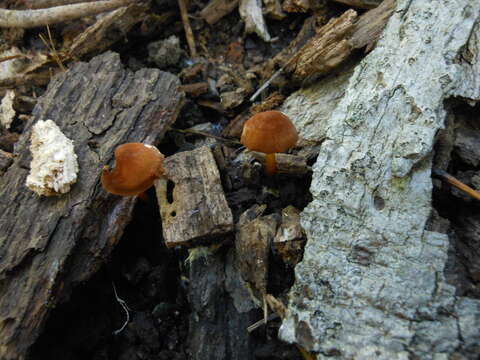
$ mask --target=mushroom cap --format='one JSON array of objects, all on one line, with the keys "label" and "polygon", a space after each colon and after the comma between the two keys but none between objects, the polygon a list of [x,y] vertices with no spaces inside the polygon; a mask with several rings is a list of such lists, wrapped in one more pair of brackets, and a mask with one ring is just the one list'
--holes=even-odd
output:
[{"label": "mushroom cap", "polygon": [[250,150],[266,153],[279,153],[284,152],[295,145],[298,139],[298,135],[295,127],[288,117],[284,114],[278,111],[266,111],[255,114],[245,122],[240,142]]},{"label": "mushroom cap", "polygon": [[102,172],[101,182],[104,189],[109,192],[117,195],[130,196],[136,195],[146,190],[153,185],[154,180],[162,176],[164,172],[163,165],[164,156],[156,147],[141,143],[126,143],[117,147],[115,151],[115,168],[111,171],[105,166]]}]

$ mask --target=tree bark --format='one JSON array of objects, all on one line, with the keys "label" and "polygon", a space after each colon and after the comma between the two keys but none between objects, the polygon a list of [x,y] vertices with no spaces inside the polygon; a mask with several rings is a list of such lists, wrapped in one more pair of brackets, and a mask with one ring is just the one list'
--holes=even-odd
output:
[{"label": "tree bark", "polygon": [[[480,336],[480,300],[463,296],[456,296],[455,287],[447,283],[444,272],[449,244],[448,235],[427,230],[426,225],[432,211],[431,198],[432,185],[431,172],[434,137],[443,126],[448,113],[444,101],[454,97],[473,103],[480,101],[480,3],[466,0],[453,2],[431,2],[420,0],[400,0],[376,48],[356,66],[352,76],[331,77],[291,97],[284,105],[284,111],[296,121],[302,137],[313,139],[326,137],[315,165],[311,189],[313,200],[300,216],[308,238],[303,261],[295,268],[296,282],[291,290],[287,316],[282,325],[279,335],[285,340],[298,343],[310,351],[316,352],[318,359],[331,358],[406,359],[412,357],[426,359],[445,357],[474,358]],[[335,92],[340,96],[329,104]]]},{"label": "tree bark", "polygon": [[[101,166],[112,163],[115,146],[125,142],[157,143],[175,120],[184,96],[178,91],[179,81],[175,76],[153,69],[143,69],[135,73],[124,69],[117,54],[109,52],[95,58],[88,63],[78,63],[72,69],[55,77],[33,110],[33,115],[16,146],[15,160],[0,180],[0,212],[2,216],[0,223],[0,359],[25,359],[31,345],[39,334],[51,309],[67,297],[75,284],[87,280],[104,262],[120,238],[129,219],[135,202],[135,197],[120,197],[105,193],[100,184]],[[42,119],[53,119],[67,137],[73,140],[80,168],[77,181],[69,193],[58,197],[39,197],[25,187],[31,156],[28,148],[32,125]]]}]

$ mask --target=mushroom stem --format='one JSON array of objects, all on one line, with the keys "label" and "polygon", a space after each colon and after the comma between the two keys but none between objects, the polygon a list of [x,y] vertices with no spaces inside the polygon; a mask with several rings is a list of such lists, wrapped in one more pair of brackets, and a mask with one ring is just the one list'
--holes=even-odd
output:
[{"label": "mushroom stem", "polygon": [[266,154],[265,163],[265,172],[267,176],[271,176],[275,174],[276,172],[276,164],[275,153],[269,153],[271,154]]}]

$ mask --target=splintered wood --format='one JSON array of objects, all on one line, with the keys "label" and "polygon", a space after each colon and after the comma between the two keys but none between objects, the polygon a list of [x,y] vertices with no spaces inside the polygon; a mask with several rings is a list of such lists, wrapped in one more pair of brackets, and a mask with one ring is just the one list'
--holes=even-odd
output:
[{"label": "splintered wood", "polygon": [[364,48],[368,51],[372,49],[392,13],[395,6],[395,0],[384,0],[379,6],[359,16],[354,10],[350,9],[337,18],[331,19],[327,24],[320,28],[312,38],[289,60],[285,63],[284,67],[285,71],[292,73],[293,79],[297,81],[301,81],[328,73],[349,58],[353,50]]},{"label": "splintered wood", "polygon": [[222,188],[220,176],[214,157],[210,149],[206,146],[191,151],[178,153],[165,159],[164,163],[165,175],[169,180],[159,179],[155,184],[157,196],[159,202],[165,243],[167,247],[182,245],[190,246],[197,245],[199,241],[214,238],[225,234],[233,230],[233,218]]},{"label": "splintered wood", "polygon": [[267,216],[259,217],[240,226],[236,235],[235,247],[237,256],[239,260],[239,267],[242,278],[261,294],[266,294],[267,288],[269,251],[271,243],[275,237],[279,221],[278,215],[269,215]]}]

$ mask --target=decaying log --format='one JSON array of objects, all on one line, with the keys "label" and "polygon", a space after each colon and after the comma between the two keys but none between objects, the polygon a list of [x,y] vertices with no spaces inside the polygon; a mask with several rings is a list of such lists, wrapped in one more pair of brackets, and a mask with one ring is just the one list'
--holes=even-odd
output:
[{"label": "decaying log", "polygon": [[[39,98],[24,132],[16,145],[14,162],[0,179],[0,306],[0,356],[1,360],[24,359],[30,347],[39,334],[51,309],[67,297],[76,283],[87,280],[104,262],[120,238],[133,210],[135,197],[123,198],[106,193],[99,184],[102,165],[113,163],[113,153],[116,146],[124,142],[156,143],[160,140],[179,112],[183,96],[178,90],[179,82],[175,76],[153,69],[143,69],[134,73],[124,68],[117,54],[110,52],[92,59],[89,63],[78,63],[68,71],[53,78],[44,94]],[[80,169],[77,182],[68,194],[52,198],[39,197],[25,187],[30,161],[29,142],[32,125],[41,120],[52,119],[74,143]]]},{"label": "decaying log", "polygon": [[[209,147],[204,146],[191,151],[178,153],[165,159],[164,163],[165,175],[169,180],[161,179],[156,181],[155,186],[160,209],[165,244],[169,247],[180,245],[192,246],[199,245],[198,241],[221,236],[233,231],[233,219],[231,211],[228,205],[223,191],[219,172],[213,155]],[[173,185],[173,190],[169,188],[169,183]]]},{"label": "decaying log", "polygon": [[234,250],[230,249],[226,255],[223,251],[213,252],[202,258],[198,258],[190,263],[188,296],[191,307],[188,341],[190,358],[198,360],[222,360],[226,359],[239,360],[251,359],[256,340],[254,336],[247,333],[246,328],[258,318],[256,307],[252,301],[236,267]]},{"label": "decaying log", "polygon": [[475,359],[479,354],[480,299],[458,293],[454,283],[447,281],[447,260],[451,254],[448,234],[429,230],[425,225],[432,214],[431,181],[432,156],[436,133],[444,126],[450,110],[446,104],[452,98],[465,99],[465,105],[480,101],[480,2],[461,0],[453,2],[432,2],[420,0],[398,0],[396,8],[375,47],[354,69],[353,75],[346,79],[337,105],[324,121],[311,121],[322,116],[325,107],[324,80],[309,89],[310,107],[306,108],[302,91],[294,95],[297,99],[286,100],[294,111],[301,114],[299,118],[291,117],[294,122],[314,123],[299,134],[308,139],[326,137],[313,170],[311,190],[313,200],[301,213],[301,222],[308,236],[303,259],[295,268],[295,283],[290,291],[288,310],[279,332],[281,339],[297,343],[318,354],[316,359],[324,359],[330,355],[338,359],[428,359],[443,358]]},{"label": "decaying log", "polygon": [[334,1],[348,5],[359,8],[368,9],[372,9],[378,6],[382,1],[383,0],[334,0]]},{"label": "decaying log", "polygon": [[200,16],[208,23],[212,25],[219,21],[222,17],[228,14],[234,10],[238,5],[239,0],[213,0],[200,12]]},{"label": "decaying log", "polygon": [[[301,156],[279,153],[275,154],[276,168],[276,172],[282,174],[298,175],[300,176],[312,171],[311,170],[311,167],[307,165],[306,158]],[[265,165],[266,158],[266,154],[254,151],[250,151],[249,154],[257,160],[263,165]]]}]

